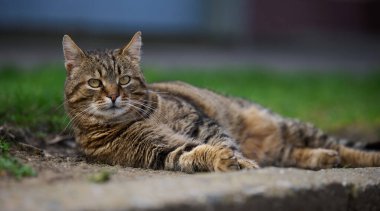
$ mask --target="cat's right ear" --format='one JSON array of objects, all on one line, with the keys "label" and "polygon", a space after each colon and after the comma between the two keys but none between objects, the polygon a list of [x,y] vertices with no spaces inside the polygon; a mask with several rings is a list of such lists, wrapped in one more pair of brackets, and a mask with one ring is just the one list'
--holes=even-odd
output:
[{"label": "cat's right ear", "polygon": [[83,52],[68,35],[64,35],[63,38],[62,44],[63,46],[63,50],[65,61],[65,67],[68,73],[69,72],[75,67],[78,67],[81,63],[85,55]]}]

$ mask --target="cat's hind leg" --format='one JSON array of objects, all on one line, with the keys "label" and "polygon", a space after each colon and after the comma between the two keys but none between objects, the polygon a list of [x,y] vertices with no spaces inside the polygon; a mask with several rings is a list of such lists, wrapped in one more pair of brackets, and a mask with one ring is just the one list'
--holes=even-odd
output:
[{"label": "cat's hind leg", "polygon": [[337,146],[332,146],[338,151],[341,158],[341,166],[344,167],[379,167],[380,165],[380,152],[373,152],[360,150],[351,148],[341,145],[335,145]]},{"label": "cat's hind leg", "polygon": [[341,159],[337,151],[329,149],[317,148],[290,148],[288,152],[284,153],[282,165],[285,166],[293,166],[301,168],[310,169],[316,170],[321,169],[337,167],[341,163]]},{"label": "cat's hind leg", "polygon": [[262,166],[270,166],[268,165],[294,167],[312,169],[331,168],[335,166],[348,167],[361,167],[380,166],[380,152],[368,152],[356,149],[349,148],[341,144],[339,140],[326,134],[321,130],[308,123],[301,122],[296,120],[282,118],[263,109],[262,110],[254,106],[244,110],[241,114],[241,127],[239,131],[238,137],[241,150],[246,157],[256,160]]},{"label": "cat's hind leg", "polygon": [[326,134],[321,130],[308,123],[305,123],[293,120],[285,120],[282,127],[283,136],[288,145],[301,147],[312,148],[324,148],[329,150],[333,150],[337,152],[340,158],[340,167],[373,167],[380,166],[380,152],[373,152],[365,151],[348,147],[343,145],[341,140]]}]

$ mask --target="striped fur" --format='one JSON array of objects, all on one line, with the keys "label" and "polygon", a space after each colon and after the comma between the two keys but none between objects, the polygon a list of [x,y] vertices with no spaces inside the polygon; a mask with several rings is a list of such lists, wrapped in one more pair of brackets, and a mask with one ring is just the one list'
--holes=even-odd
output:
[{"label": "striped fur", "polygon": [[[310,124],[284,118],[254,103],[242,99],[227,97],[180,82],[147,84],[140,68],[141,33],[138,31],[127,46],[120,49],[99,51],[83,51],[66,35],[63,40],[63,44],[67,74],[65,86],[65,108],[72,121],[77,140],[87,156],[92,159],[113,165],[180,171],[191,173],[205,171],[226,171],[257,168],[261,166],[291,166],[312,169],[331,168],[339,165],[356,167],[373,166],[380,166],[380,154],[351,149],[338,144],[339,140],[329,136]],[[102,86],[93,88],[88,84],[90,79],[101,80]],[[120,79],[125,76],[130,77],[129,83],[122,85]]]}]

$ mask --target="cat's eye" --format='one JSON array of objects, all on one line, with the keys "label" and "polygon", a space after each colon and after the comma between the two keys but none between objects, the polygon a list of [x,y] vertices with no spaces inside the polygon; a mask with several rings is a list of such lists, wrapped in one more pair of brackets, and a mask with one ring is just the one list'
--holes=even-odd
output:
[{"label": "cat's eye", "polygon": [[90,86],[93,88],[98,88],[102,86],[102,82],[98,79],[92,79],[88,80],[89,87]]},{"label": "cat's eye", "polygon": [[119,78],[119,81],[120,85],[125,85],[129,83],[131,78],[128,76],[123,76]]}]

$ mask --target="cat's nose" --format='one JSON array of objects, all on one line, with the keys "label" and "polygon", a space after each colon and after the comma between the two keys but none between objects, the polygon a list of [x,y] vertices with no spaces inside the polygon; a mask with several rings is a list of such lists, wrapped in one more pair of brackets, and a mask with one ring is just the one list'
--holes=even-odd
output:
[{"label": "cat's nose", "polygon": [[112,103],[114,104],[116,100],[119,96],[118,94],[113,94],[106,96],[111,99]]}]

